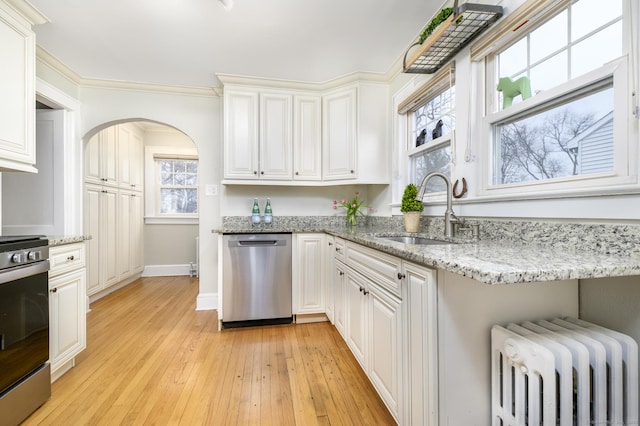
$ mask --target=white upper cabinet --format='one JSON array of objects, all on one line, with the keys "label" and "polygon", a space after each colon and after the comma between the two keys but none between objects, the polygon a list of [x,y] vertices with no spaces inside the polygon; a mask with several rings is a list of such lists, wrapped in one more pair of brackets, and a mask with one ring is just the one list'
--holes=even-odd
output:
[{"label": "white upper cabinet", "polygon": [[258,172],[259,164],[258,153],[259,117],[258,113],[259,105],[259,96],[258,92],[236,91],[225,89],[224,98],[224,175],[226,179],[258,179]]},{"label": "white upper cabinet", "polygon": [[291,180],[293,159],[292,138],[292,95],[284,93],[274,93],[251,90],[238,90],[228,89],[224,95],[224,137],[225,179],[281,180]]},{"label": "white upper cabinet", "polygon": [[322,134],[322,130],[321,97],[311,95],[307,96],[299,95],[294,95],[294,101],[293,124],[294,141],[293,148],[294,164],[293,168],[294,172],[293,180],[299,180],[318,181],[322,179],[322,142],[321,138]]},{"label": "white upper cabinet", "polygon": [[357,111],[356,107],[357,97],[357,91],[355,86],[330,93],[323,97],[323,180],[333,180],[356,179],[356,149]]},{"label": "white upper cabinet", "polygon": [[30,19],[37,18],[38,22],[31,22],[6,3],[0,0],[0,118],[0,171],[15,171],[36,172],[35,135],[35,36],[31,29],[31,23],[43,23],[47,21],[27,4],[24,7],[30,9]]},{"label": "white upper cabinet", "polygon": [[233,82],[224,86],[224,184],[246,184],[248,180],[255,184],[303,186],[328,186],[346,183],[385,184],[389,182],[391,150],[390,146],[389,97],[387,85],[375,82],[358,82],[331,89],[321,90],[297,84],[288,89],[280,86],[256,85]]},{"label": "white upper cabinet", "polygon": [[259,169],[260,179],[291,180],[292,174],[292,96],[286,94],[260,93],[260,102]]}]

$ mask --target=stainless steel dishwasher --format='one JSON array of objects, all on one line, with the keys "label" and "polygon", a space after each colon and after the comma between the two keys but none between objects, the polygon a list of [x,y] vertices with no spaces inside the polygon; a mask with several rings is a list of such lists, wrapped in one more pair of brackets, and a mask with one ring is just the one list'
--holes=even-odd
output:
[{"label": "stainless steel dishwasher", "polygon": [[227,328],[264,323],[290,323],[292,319],[292,253],[291,234],[224,234],[223,239],[223,326]]}]

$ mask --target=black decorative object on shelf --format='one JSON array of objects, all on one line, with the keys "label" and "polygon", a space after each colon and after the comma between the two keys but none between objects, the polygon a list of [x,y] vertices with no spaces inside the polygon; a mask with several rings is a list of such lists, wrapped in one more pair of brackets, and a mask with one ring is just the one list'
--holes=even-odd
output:
[{"label": "black decorative object on shelf", "polygon": [[403,68],[405,73],[421,73],[430,74],[435,72],[451,59],[457,53],[474,38],[489,27],[502,16],[503,10],[501,6],[497,6],[469,3],[465,3],[459,6],[456,0],[453,13],[440,23],[422,43],[418,42],[409,47],[404,57]]},{"label": "black decorative object on shelf", "polygon": [[432,140],[434,140],[442,136],[442,130],[443,124],[442,120],[439,120],[436,125],[434,129],[432,131]]},{"label": "black decorative object on shelf", "polygon": [[423,129],[420,133],[416,140],[416,147],[418,147],[424,144],[425,143],[426,135],[426,129]]}]

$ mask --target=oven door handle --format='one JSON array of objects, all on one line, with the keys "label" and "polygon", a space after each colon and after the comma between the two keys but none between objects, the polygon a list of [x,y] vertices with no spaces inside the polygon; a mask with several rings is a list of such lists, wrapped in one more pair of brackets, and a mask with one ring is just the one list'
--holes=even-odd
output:
[{"label": "oven door handle", "polygon": [[37,262],[24,267],[2,271],[0,273],[0,285],[24,278],[25,278],[49,271],[49,260],[45,261]]}]

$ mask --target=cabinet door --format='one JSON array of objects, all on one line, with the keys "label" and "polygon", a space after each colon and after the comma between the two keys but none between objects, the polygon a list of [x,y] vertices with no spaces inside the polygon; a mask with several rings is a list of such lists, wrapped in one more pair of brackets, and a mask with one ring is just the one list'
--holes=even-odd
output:
[{"label": "cabinet door", "polygon": [[144,186],[143,181],[144,159],[143,150],[144,152],[144,143],[142,137],[137,133],[133,133],[129,141],[129,162],[130,186],[132,190],[138,191],[142,191]]},{"label": "cabinet door", "polygon": [[438,381],[437,320],[437,296],[436,271],[408,262],[404,262],[403,266],[406,279],[407,303],[407,325],[408,377],[409,405],[410,409],[406,420],[406,424],[422,424],[433,425],[437,424],[438,412]]},{"label": "cabinet door", "polygon": [[293,293],[297,299],[297,305],[295,314],[308,314],[325,313],[324,290],[324,274],[325,264],[324,260],[325,242],[325,234],[296,234],[296,261],[294,265],[295,287],[297,291]]},{"label": "cabinet door", "polygon": [[290,95],[267,93],[260,93],[260,125],[259,146],[260,179],[292,180],[292,99]]},{"label": "cabinet door", "polygon": [[258,179],[258,117],[259,97],[257,92],[249,92],[225,90],[224,99],[224,176],[228,179]]},{"label": "cabinet door", "polygon": [[370,325],[371,329],[370,338],[369,377],[390,410],[399,423],[404,424],[399,418],[401,412],[402,390],[403,341],[402,336],[402,305],[400,300],[374,285],[369,285],[370,313]]},{"label": "cabinet door", "polygon": [[130,188],[131,182],[130,150],[130,141],[132,138],[132,129],[127,125],[116,125],[117,137],[117,143],[118,147],[117,151],[118,155],[117,159],[118,175],[118,186],[125,188]]},{"label": "cabinet door", "polygon": [[117,185],[117,155],[118,149],[117,132],[118,126],[112,126],[101,131],[89,140],[85,148],[85,181],[88,182],[103,185]]},{"label": "cabinet door", "polygon": [[143,199],[142,194],[132,192],[130,200],[130,251],[131,273],[141,273],[144,267],[143,260],[143,223],[144,219],[143,214]]},{"label": "cabinet door", "polygon": [[316,181],[322,179],[322,172],[321,168],[322,162],[321,119],[322,121],[321,106],[321,96],[307,96],[295,95],[294,100],[293,123],[293,150],[294,162],[293,169],[294,171],[293,180],[311,180]]},{"label": "cabinet door", "polygon": [[118,194],[118,204],[117,202],[118,216],[117,220],[118,228],[118,239],[117,261],[118,281],[122,280],[131,275],[131,248],[130,244],[131,238],[130,231],[132,219],[131,214],[131,192],[120,190]]},{"label": "cabinet door", "polygon": [[118,217],[117,202],[118,195],[116,190],[102,188],[100,195],[100,231],[99,235],[100,243],[100,252],[101,280],[103,287],[107,287],[118,282],[117,258],[118,226]]},{"label": "cabinet door", "polygon": [[37,172],[34,166],[36,162],[35,145],[35,37],[30,28],[22,24],[10,13],[11,9],[0,7],[0,62],[1,66],[0,91],[0,171],[18,171]]},{"label": "cabinet door", "polygon": [[86,281],[85,268],[52,278],[49,283],[50,295],[49,301],[50,311],[50,356],[52,372],[71,359],[86,347],[86,315],[85,311]]},{"label": "cabinet door", "polygon": [[326,236],[325,250],[324,254],[325,264],[323,285],[325,298],[325,311],[328,318],[331,323],[334,323],[334,288],[333,281],[334,255],[334,237],[329,235]]},{"label": "cabinet door", "polygon": [[102,289],[102,284],[100,271],[101,267],[100,247],[101,241],[101,226],[100,215],[102,188],[86,184],[84,196],[84,234],[92,238],[86,241],[87,277],[87,294],[90,295],[96,293]]},{"label": "cabinet door", "polygon": [[369,318],[367,306],[367,293],[368,293],[366,280],[359,274],[348,269],[346,273],[345,296],[345,302],[346,326],[345,331],[346,341],[352,352],[365,371],[368,371],[368,361],[367,356],[369,352],[368,347],[369,342],[368,338],[369,326],[368,324]]},{"label": "cabinet door", "polygon": [[356,88],[350,88],[345,90],[338,91],[323,97],[323,180],[356,179],[356,131],[357,127]]},{"label": "cabinet door", "polygon": [[346,297],[346,268],[342,262],[336,260],[334,263],[333,274],[333,284],[334,306],[334,324],[336,328],[346,341],[346,311],[345,313],[346,303],[345,299]]}]

